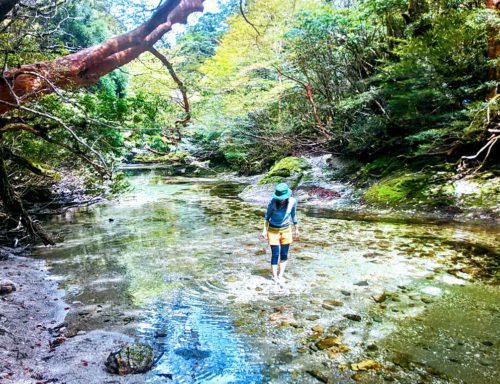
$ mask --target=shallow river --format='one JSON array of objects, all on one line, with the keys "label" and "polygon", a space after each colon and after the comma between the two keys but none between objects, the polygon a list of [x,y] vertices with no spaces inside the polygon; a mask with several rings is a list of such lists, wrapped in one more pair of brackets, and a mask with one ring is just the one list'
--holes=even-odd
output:
[{"label": "shallow river", "polygon": [[133,190],[117,200],[68,212],[47,223],[50,230],[59,232],[64,241],[54,248],[38,248],[35,255],[46,259],[52,275],[67,292],[66,301],[73,304],[67,319],[72,331],[102,329],[123,332],[151,343],[162,356],[145,380],[151,383],[316,383],[318,379],[335,383],[352,383],[352,364],[372,359],[381,365],[367,371],[358,371],[355,380],[367,383],[399,382],[404,383],[494,383],[500,372],[500,290],[497,284],[500,242],[495,229],[450,225],[394,223],[379,221],[338,220],[327,210],[298,209],[302,238],[292,245],[286,283],[281,286],[269,280],[269,247],[259,238],[264,208],[242,202],[236,196],[243,186],[222,181],[167,177],[159,170],[131,171],[129,178]]}]

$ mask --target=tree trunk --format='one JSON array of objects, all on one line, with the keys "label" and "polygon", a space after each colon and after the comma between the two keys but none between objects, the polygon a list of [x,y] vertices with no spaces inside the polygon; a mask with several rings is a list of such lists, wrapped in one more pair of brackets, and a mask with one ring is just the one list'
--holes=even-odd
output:
[{"label": "tree trunk", "polygon": [[189,98],[188,98],[186,86],[176,73],[172,65],[166,57],[158,51],[152,47],[149,51],[157,58],[158,58],[167,69],[171,77],[177,85],[183,99],[182,103],[185,114],[183,118],[175,121],[175,133],[178,137],[173,137],[167,138],[174,142],[175,145],[179,144],[182,139],[181,127],[186,127],[191,118]]},{"label": "tree trunk", "polygon": [[[490,24],[488,31],[488,58],[492,61],[496,60],[500,54],[500,46],[499,31],[496,26],[496,22],[494,19]],[[491,64],[488,73],[488,80],[492,82],[498,82],[500,75],[500,66],[497,64]],[[500,1],[498,0],[486,0],[486,7],[494,12],[492,17],[498,18],[499,16]],[[494,84],[489,88],[487,98],[491,99],[497,96],[498,90],[498,85]]]},{"label": "tree trunk", "polygon": [[13,189],[8,178],[8,174],[4,160],[4,151],[0,146],[0,197],[2,200],[4,209],[9,216],[15,220],[20,217],[21,222],[28,232],[33,238],[37,237],[40,238],[45,245],[54,245],[55,243],[51,236],[45,232],[45,231],[39,223],[33,221],[30,216],[26,211],[19,197]]},{"label": "tree trunk", "polygon": [[0,0],[0,22],[4,20],[8,14],[20,0]]},{"label": "tree trunk", "polygon": [[318,113],[316,104],[314,100],[313,89],[312,85],[308,83],[304,86],[306,94],[306,98],[311,106],[312,111],[316,124],[317,127],[321,133],[325,138],[329,139],[332,137],[331,136],[327,131]]},{"label": "tree trunk", "polygon": [[84,49],[75,53],[58,58],[52,61],[48,61],[27,65],[5,72],[0,85],[0,114],[4,113],[27,101],[32,100],[42,95],[54,92],[56,88],[69,88],[94,84],[101,77],[137,58],[142,53],[152,47],[165,33],[169,31],[174,23],[185,23],[189,14],[203,10],[203,0],[172,0],[166,2],[153,14],[151,18],[137,28],[129,32],[110,39],[96,46]]}]

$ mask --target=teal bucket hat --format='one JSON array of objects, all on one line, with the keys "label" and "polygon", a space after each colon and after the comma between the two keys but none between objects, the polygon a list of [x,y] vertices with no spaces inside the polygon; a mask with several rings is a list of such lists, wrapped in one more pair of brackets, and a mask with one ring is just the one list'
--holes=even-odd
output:
[{"label": "teal bucket hat", "polygon": [[288,199],[292,194],[292,190],[290,189],[286,183],[279,183],[276,187],[273,195],[273,199],[280,200],[280,201]]}]

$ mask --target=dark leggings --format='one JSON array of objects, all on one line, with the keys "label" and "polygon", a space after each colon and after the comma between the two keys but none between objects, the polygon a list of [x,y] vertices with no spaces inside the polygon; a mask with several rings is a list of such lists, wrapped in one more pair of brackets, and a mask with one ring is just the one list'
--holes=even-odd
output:
[{"label": "dark leggings", "polygon": [[276,245],[271,245],[272,256],[271,263],[273,265],[277,265],[278,263],[279,258],[281,262],[287,261],[288,257],[288,253],[290,245],[286,244],[287,245],[280,245],[282,246]]}]

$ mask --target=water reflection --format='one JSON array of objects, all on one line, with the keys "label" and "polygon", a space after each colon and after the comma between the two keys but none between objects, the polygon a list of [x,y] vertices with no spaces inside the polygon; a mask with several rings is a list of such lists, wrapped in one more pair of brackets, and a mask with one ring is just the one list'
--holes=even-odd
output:
[{"label": "water reflection", "polygon": [[[46,258],[52,274],[68,292],[67,300],[74,303],[68,316],[69,328],[84,330],[100,328],[121,331],[153,342],[164,354],[154,371],[147,377],[150,382],[165,382],[171,375],[173,382],[230,383],[275,382],[313,383],[317,381],[308,371],[319,369],[333,381],[348,382],[350,374],[338,370],[337,366],[368,357],[383,359],[386,352],[367,352],[366,346],[390,338],[399,342],[386,344],[388,349],[399,349],[403,343],[420,343],[420,338],[405,338],[405,322],[432,313],[433,304],[454,299],[449,294],[453,287],[477,284],[498,293],[498,288],[492,285],[498,265],[499,242],[491,230],[439,224],[414,224],[339,219],[322,210],[300,211],[303,238],[292,246],[288,280],[283,288],[269,280],[268,248],[258,237],[264,208],[243,203],[235,198],[242,186],[204,179],[167,178],[160,172],[152,170],[129,177],[134,190],[116,201],[72,211],[47,223],[50,230],[59,231],[66,240],[55,248],[39,248],[36,255]],[[494,313],[474,304],[474,299],[483,302],[487,298],[470,290],[462,308],[466,312],[473,312],[494,324]],[[314,349],[317,338],[330,336],[333,331],[342,333],[343,353]],[[459,378],[462,371],[445,361],[448,376]],[[452,332],[456,324],[437,322],[440,332]],[[463,341],[474,355],[478,344],[464,336]],[[484,384],[499,370],[495,364],[489,374],[479,376]],[[388,293],[383,305],[374,301],[372,296]],[[479,373],[480,365],[469,363],[470,374]],[[362,319],[357,322],[344,317],[353,313]],[[310,330],[317,325],[325,331],[319,335]],[[498,322],[489,329],[499,334]],[[463,317],[462,321],[471,326],[471,317]],[[415,382],[411,372],[407,382]]]}]

